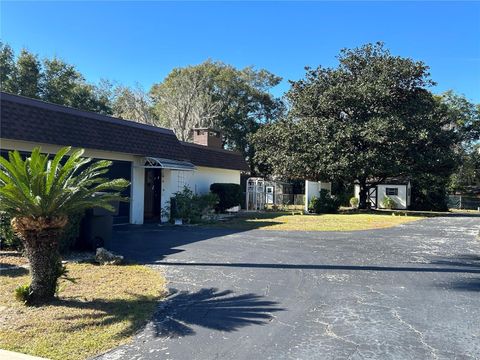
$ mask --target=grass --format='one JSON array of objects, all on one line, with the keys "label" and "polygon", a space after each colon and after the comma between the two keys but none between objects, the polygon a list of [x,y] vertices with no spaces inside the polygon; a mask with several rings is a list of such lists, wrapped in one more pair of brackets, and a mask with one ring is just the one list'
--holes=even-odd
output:
[{"label": "grass", "polygon": [[59,299],[46,306],[40,307],[28,307],[14,300],[13,292],[16,286],[30,282],[28,273],[24,268],[6,269],[5,265],[12,265],[12,256],[0,257],[0,262],[4,267],[0,272],[0,348],[13,351],[54,359],[67,359],[74,360],[87,358],[129,341],[138,330],[143,327],[154,312],[158,299],[165,295],[166,282],[163,276],[157,272],[144,266],[133,265],[117,266],[99,266],[91,264],[68,264],[69,275],[77,279],[77,284],[66,282],[62,283]]},{"label": "grass", "polygon": [[361,213],[312,215],[293,215],[290,213],[267,213],[258,213],[242,214],[223,223],[218,223],[208,226],[231,229],[246,230],[252,229],[273,230],[312,231],[351,231],[386,228],[409,222],[418,220],[423,218],[423,216],[417,215],[405,215],[386,213]]}]

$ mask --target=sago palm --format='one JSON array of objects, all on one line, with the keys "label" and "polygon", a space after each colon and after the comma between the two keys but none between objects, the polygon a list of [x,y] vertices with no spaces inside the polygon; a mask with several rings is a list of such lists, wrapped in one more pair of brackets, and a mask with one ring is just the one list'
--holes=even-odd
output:
[{"label": "sago palm", "polygon": [[39,148],[34,149],[29,157],[23,159],[18,151],[9,151],[8,160],[0,156],[0,210],[4,211],[12,217],[11,225],[13,229],[23,241],[29,262],[32,281],[30,286],[29,301],[37,303],[47,301],[54,297],[58,280],[62,269],[59,251],[59,236],[69,219],[69,215],[81,212],[88,208],[97,207],[113,210],[112,201],[125,200],[120,193],[129,183],[123,179],[110,180],[102,176],[109,171],[111,162],[104,160],[91,163],[92,159],[83,157],[84,150],[80,149],[72,152],[70,147],[64,147],[53,158],[41,153]]}]

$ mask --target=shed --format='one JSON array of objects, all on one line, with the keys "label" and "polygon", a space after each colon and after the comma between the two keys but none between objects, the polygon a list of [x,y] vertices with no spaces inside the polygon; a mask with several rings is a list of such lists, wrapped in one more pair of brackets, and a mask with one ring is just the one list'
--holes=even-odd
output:
[{"label": "shed", "polygon": [[[366,184],[370,186],[367,200],[370,202],[371,208],[384,209],[383,203],[386,196],[393,199],[396,205],[394,209],[408,209],[411,204],[411,183],[408,178],[394,177],[387,178],[380,182],[373,180],[371,180]],[[357,181],[354,186],[354,196],[359,200],[360,186]]]}]

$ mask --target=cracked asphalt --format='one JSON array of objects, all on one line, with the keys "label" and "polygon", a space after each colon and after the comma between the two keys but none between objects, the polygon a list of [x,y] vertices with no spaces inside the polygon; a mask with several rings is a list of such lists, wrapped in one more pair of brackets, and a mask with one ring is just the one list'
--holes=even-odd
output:
[{"label": "cracked asphalt", "polygon": [[165,273],[172,294],[161,302],[153,320],[132,342],[98,358],[103,360],[134,359],[446,359],[480,359],[480,241],[477,237],[480,227],[480,217],[449,216],[427,219],[388,229],[352,232],[297,232],[254,230],[240,232],[192,227],[127,226],[117,228],[112,249],[133,260],[148,264]]}]

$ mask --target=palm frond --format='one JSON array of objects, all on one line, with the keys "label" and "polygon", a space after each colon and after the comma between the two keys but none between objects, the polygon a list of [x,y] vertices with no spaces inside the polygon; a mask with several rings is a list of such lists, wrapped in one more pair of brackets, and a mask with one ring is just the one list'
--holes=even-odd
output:
[{"label": "palm frond", "polygon": [[111,201],[129,201],[120,194],[130,183],[123,179],[108,179],[101,177],[108,172],[112,162],[104,160],[91,163],[92,159],[83,157],[83,148],[72,151],[70,147],[64,147],[51,159],[38,148],[34,149],[29,157],[24,160],[18,151],[9,151],[8,160],[0,156],[0,210],[8,212],[11,216],[28,217],[51,217],[68,215],[72,213],[84,211],[86,208],[98,206],[112,210]]}]

